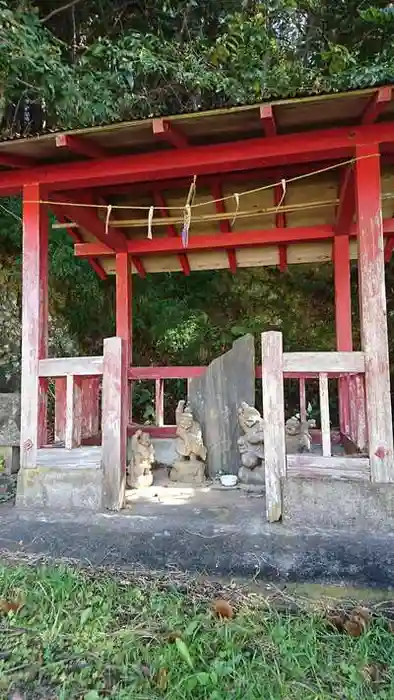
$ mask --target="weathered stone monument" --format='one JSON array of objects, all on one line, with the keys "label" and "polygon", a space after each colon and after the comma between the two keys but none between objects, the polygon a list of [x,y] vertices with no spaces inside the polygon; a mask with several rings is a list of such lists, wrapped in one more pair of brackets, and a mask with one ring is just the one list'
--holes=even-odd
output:
[{"label": "weathered stone monument", "polygon": [[264,487],[265,485],[264,452],[264,422],[258,410],[245,402],[242,402],[238,410],[238,419],[240,427],[243,433],[238,440],[238,445],[241,465],[238,472],[238,477],[241,483]]},{"label": "weathered stone monument", "polygon": [[255,401],[255,360],[254,337],[249,334],[235,341],[231,350],[213,361],[202,376],[191,380],[189,387],[188,399],[192,412],[201,425],[204,442],[207,449],[207,465],[209,477],[215,477],[220,473],[237,474],[239,467],[239,451],[237,442],[241,433],[238,421],[238,407],[244,402],[253,405]]},{"label": "weathered stone monument", "polygon": [[20,420],[21,402],[19,393],[0,393],[0,456],[2,463],[4,460],[4,471],[9,474],[15,473],[19,470],[20,440]]},{"label": "weathered stone monument", "polygon": [[133,436],[131,442],[131,460],[127,472],[127,487],[135,489],[142,488],[151,486],[153,483],[152,466],[155,460],[155,455],[153,446],[149,434],[138,429]]},{"label": "weathered stone monument", "polygon": [[176,442],[175,447],[178,456],[173,465],[170,472],[170,479],[177,482],[201,484],[205,481],[205,463],[207,455],[207,451],[204,444],[201,427],[194,417],[189,405],[182,400],[178,404],[176,411]]}]

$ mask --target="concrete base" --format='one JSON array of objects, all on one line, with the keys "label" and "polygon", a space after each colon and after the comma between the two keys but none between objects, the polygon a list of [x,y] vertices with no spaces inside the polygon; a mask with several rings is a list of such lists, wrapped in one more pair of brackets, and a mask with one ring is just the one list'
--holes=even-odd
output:
[{"label": "concrete base", "polygon": [[332,528],[361,528],[376,532],[394,533],[394,484],[376,484],[365,481],[338,481],[331,479],[303,479],[289,478],[283,481],[283,520],[295,525],[301,524],[313,527]]},{"label": "concrete base", "polygon": [[15,474],[19,471],[20,461],[20,447],[15,445],[0,445],[0,463],[4,458],[4,473],[8,475]]},{"label": "concrete base", "polygon": [[40,466],[35,469],[24,469],[19,472],[17,485],[16,506],[20,508],[27,508],[38,509],[46,508],[56,511],[80,510],[81,512],[90,511],[98,511],[102,509],[102,470],[94,467],[71,467],[67,468],[57,467]]}]

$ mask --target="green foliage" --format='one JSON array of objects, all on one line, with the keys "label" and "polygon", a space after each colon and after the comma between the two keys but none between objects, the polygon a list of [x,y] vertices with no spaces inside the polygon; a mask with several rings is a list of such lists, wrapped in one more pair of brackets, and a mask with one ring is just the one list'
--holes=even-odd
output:
[{"label": "green foliage", "polygon": [[[383,602],[383,592],[373,595],[378,602],[370,606],[372,621],[358,638],[347,632],[341,633],[328,623],[326,610],[329,601],[333,606],[332,589],[321,589],[321,600],[308,599],[308,589],[297,586],[296,592],[288,585],[284,594],[265,586],[248,591],[245,586],[200,580],[171,572],[166,575],[127,572],[117,577],[90,569],[86,572],[61,566],[54,567],[2,566],[0,570],[3,645],[0,662],[0,697],[5,698],[47,698],[97,700],[105,698],[120,700],[209,700],[256,700],[260,698],[304,700],[390,700],[394,690],[394,639],[389,605]],[[230,599],[235,616],[231,619],[219,619],[212,612],[213,603],[220,595]],[[342,601],[337,595],[335,610],[340,620],[343,611],[351,612],[353,607],[345,597],[346,593],[354,599],[358,592],[345,590]]]},{"label": "green foliage", "polygon": [[47,1],[41,3],[0,0],[0,88],[3,109],[10,103],[16,105],[25,99],[44,105],[49,123],[57,127],[72,127],[154,115],[249,102],[298,94],[350,88],[392,80],[394,73],[394,53],[391,40],[394,16],[386,2],[364,3],[333,0],[287,0],[200,2],[193,0],[155,0],[141,4],[124,0],[76,3],[45,19],[58,5]]}]

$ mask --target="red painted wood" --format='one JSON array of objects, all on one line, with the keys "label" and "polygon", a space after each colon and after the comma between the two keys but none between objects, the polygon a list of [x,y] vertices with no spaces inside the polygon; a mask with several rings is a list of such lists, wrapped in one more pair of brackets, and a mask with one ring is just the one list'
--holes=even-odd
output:
[{"label": "red painted wood", "polygon": [[232,274],[236,274],[237,270],[237,266],[236,251],[233,249],[229,249],[231,250],[227,250],[227,254],[229,263],[230,270]]},{"label": "red painted wood", "polygon": [[88,157],[88,158],[101,159],[108,157],[107,151],[90,140],[89,141],[80,137],[74,135],[60,134],[56,136],[56,146],[60,148],[64,148],[76,154]]},{"label": "red painted wood", "polygon": [[361,334],[362,348],[365,354],[366,371],[365,375],[369,453],[372,480],[376,482],[394,482],[392,410],[391,406],[386,300],[384,268],[383,228],[382,224],[380,162],[378,157],[364,158],[368,156],[378,156],[380,148],[376,145],[357,145],[356,154],[359,159],[356,163],[356,194],[357,218],[359,230],[359,277]]},{"label": "red painted wood", "polygon": [[260,110],[260,117],[265,135],[268,137],[274,137],[277,133],[277,128],[272,105],[261,105]]},{"label": "red painted wood", "polygon": [[121,337],[104,339],[103,381],[102,398],[102,458],[103,480],[103,506],[110,510],[118,510],[123,506],[125,485],[127,440],[127,425],[128,421],[127,404],[127,376],[125,342]]},{"label": "red painted wood", "polygon": [[353,167],[348,167],[343,173],[340,179],[339,194],[339,204],[337,208],[335,231],[338,234],[348,234],[352,226],[355,213],[355,196],[354,173]]},{"label": "red painted wood", "polygon": [[128,253],[118,253],[116,256],[116,336],[123,339],[125,344],[125,356],[126,366],[130,365],[132,361],[132,278]]},{"label": "red painted wood", "polygon": [[24,187],[23,208],[22,325],[21,411],[21,468],[35,468],[36,464],[37,449],[47,442],[46,430],[47,380],[39,378],[39,360],[47,358],[48,330],[48,225],[45,208],[37,202],[42,198],[39,184]]},{"label": "red painted wood", "polygon": [[62,377],[55,380],[55,442],[65,442],[66,413],[66,377]]},{"label": "red painted wood", "polygon": [[[296,227],[280,229],[239,231],[230,233],[225,236],[218,234],[201,235],[189,237],[188,250],[207,250],[235,248],[298,242],[304,240],[327,240],[333,237],[333,228],[327,224],[308,227]],[[169,238],[165,237],[152,240],[141,239],[127,240],[127,248],[129,253],[135,255],[151,255],[157,253],[176,253],[184,249],[180,238]],[[107,246],[98,243],[75,244],[75,255],[80,257],[113,255],[113,250]]]},{"label": "red painted wood", "polygon": [[[350,274],[350,261],[349,236],[336,236],[333,240],[333,259],[334,273],[335,307],[336,345],[338,351],[353,351],[352,330],[351,293]],[[339,383],[339,401],[340,429],[343,434],[349,435],[349,386],[347,378],[340,378]]]},{"label": "red painted wood", "polygon": [[[216,182],[211,185],[211,193],[212,197],[215,201],[215,208],[217,213],[226,213],[225,205],[222,199],[223,196],[222,189],[219,183]],[[229,265],[230,270],[234,275],[237,270],[237,263],[235,249],[227,250],[227,254]],[[226,234],[231,233],[231,227],[230,223],[228,219],[219,220],[219,229],[221,234]]]},{"label": "red painted wood", "polygon": [[172,438],[176,436],[176,426],[158,426],[148,425],[130,424],[127,429],[128,435],[133,435],[137,430],[142,429],[146,432],[152,437],[157,438]]},{"label": "red painted wood", "polygon": [[[163,194],[158,191],[154,191],[154,199],[155,207],[158,208],[162,217],[165,218],[169,216],[169,212]],[[180,263],[183,271],[186,276],[189,276],[191,272],[190,265],[186,253],[179,253],[178,258]],[[168,224],[167,229],[168,235],[175,237],[179,236],[178,232],[174,224]]]},{"label": "red painted wood", "polygon": [[[188,250],[208,250],[247,247],[281,244],[287,244],[305,241],[315,241],[328,240],[334,237],[334,228],[326,224],[307,227],[292,227],[280,229],[255,230],[237,231],[227,235],[225,241],[220,234],[201,235],[189,237]],[[147,255],[159,253],[176,253],[183,248],[180,240],[163,238],[151,241],[143,240],[127,240],[127,251],[133,255]],[[90,257],[113,256],[113,250],[108,246],[97,243],[86,243],[74,245],[74,254],[79,257]],[[394,234],[394,218],[384,219],[384,235]],[[356,237],[356,226],[352,226],[349,237]]]},{"label": "red painted wood", "polygon": [[[168,379],[191,379],[202,375],[206,371],[207,367],[202,366],[198,367],[194,366],[162,367],[129,367],[128,374],[129,381]],[[313,379],[318,378],[319,372],[284,372],[285,379]],[[256,378],[261,379],[262,373],[261,366],[256,366]],[[339,377],[339,373],[332,372],[327,374],[332,378]]]},{"label": "red painted wood", "polygon": [[117,230],[115,227],[111,226],[106,227],[104,221],[100,219],[93,208],[86,208],[82,206],[76,206],[69,203],[66,197],[60,194],[53,194],[52,196],[58,202],[62,209],[65,216],[96,237],[101,243],[110,247],[114,250],[122,251],[126,249],[126,239],[122,231]]},{"label": "red painted wood", "polygon": [[84,440],[97,437],[99,433],[100,422],[99,419],[99,397],[101,381],[101,377],[87,377],[81,379],[82,407],[81,434],[81,439]]},{"label": "red painted wood", "polygon": [[374,96],[373,96],[364,112],[361,120],[362,124],[371,124],[375,122],[388,103],[391,102],[392,96],[392,86],[384,86],[377,89]]},{"label": "red painted wood", "polygon": [[392,122],[356,127],[346,127],[308,132],[277,136],[266,138],[246,139],[241,141],[176,149],[169,158],[163,157],[162,151],[135,155],[115,156],[90,162],[67,163],[36,167],[19,172],[0,174],[0,191],[2,195],[19,191],[24,184],[30,184],[39,181],[44,185],[50,185],[52,190],[88,188],[124,182],[149,182],[190,176],[191,172],[195,175],[239,171],[272,165],[280,166],[293,163],[318,162],[352,155],[355,143],[393,143],[394,138]]},{"label": "red painted wood", "polygon": [[138,275],[142,278],[145,278],[147,273],[146,272],[145,268],[142,261],[141,260],[138,256],[132,255],[131,257],[132,263],[136,270]]},{"label": "red painted wood", "polygon": [[166,141],[177,148],[185,148],[189,146],[187,139],[180,129],[178,125],[176,126],[169,121],[161,118],[152,119],[152,127],[154,135]]},{"label": "red painted wood", "polygon": [[[91,257],[87,259],[90,265],[96,274],[103,280],[107,278],[107,274],[98,261]],[[58,222],[61,223],[68,223],[68,221],[61,210],[61,207],[51,206],[51,209],[55,215]],[[73,228],[70,227],[66,229],[68,234],[72,239],[74,243],[82,243],[83,239],[81,235]]]},{"label": "red painted wood", "polygon": [[30,168],[35,167],[34,161],[28,158],[21,156],[14,155],[5,153],[1,151],[0,154],[0,165],[12,168],[21,169],[26,168]]}]

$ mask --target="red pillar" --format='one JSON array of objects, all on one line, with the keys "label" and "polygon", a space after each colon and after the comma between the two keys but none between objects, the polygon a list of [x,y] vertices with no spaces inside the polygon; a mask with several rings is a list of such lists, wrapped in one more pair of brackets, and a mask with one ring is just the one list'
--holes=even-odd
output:
[{"label": "red pillar", "polygon": [[[116,254],[116,336],[124,339],[124,353],[125,371],[127,372],[132,362],[132,276],[130,260],[128,253],[123,252]],[[130,392],[128,381],[126,383],[126,393],[124,397],[126,414],[131,422],[132,392],[132,384],[130,384]]]},{"label": "red pillar", "polygon": [[21,386],[21,468],[36,468],[37,449],[46,442],[47,380],[39,378],[39,360],[47,357],[48,329],[48,224],[45,210],[39,202],[42,198],[39,183],[23,187],[23,251],[22,282],[22,353]]},{"label": "red pillar", "polygon": [[372,480],[376,482],[394,482],[392,410],[391,406],[387,322],[381,196],[380,161],[378,144],[357,145],[355,170],[356,174],[356,205],[358,229],[360,316],[362,349],[365,354],[365,377],[368,440]]},{"label": "red pillar", "polygon": [[[335,311],[336,345],[338,351],[352,351],[353,347],[352,338],[351,286],[350,279],[350,255],[349,236],[343,235],[335,235],[333,242],[334,281],[335,293]],[[349,384],[347,378],[341,378],[339,381],[339,403],[340,429],[343,434],[349,436],[350,432],[349,397]]]}]

